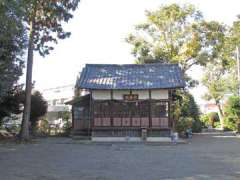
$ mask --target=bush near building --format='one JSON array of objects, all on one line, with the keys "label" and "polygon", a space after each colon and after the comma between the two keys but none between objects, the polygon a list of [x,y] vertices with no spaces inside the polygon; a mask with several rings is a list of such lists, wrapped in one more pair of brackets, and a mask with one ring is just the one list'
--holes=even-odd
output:
[{"label": "bush near building", "polygon": [[192,128],[193,124],[193,120],[194,122],[193,118],[189,117],[182,117],[177,121],[176,126],[176,131],[181,135],[179,136],[183,136],[187,130],[187,129]]},{"label": "bush near building", "polygon": [[[176,120],[177,118],[176,127],[176,131],[178,132],[183,131],[189,128],[192,128],[192,131],[195,132],[201,132],[202,128],[202,123],[200,120],[199,114],[200,114],[198,106],[195,101],[193,96],[187,91],[181,91],[177,92],[177,98],[178,96],[174,109],[174,115]],[[190,122],[191,120],[191,124]]]}]

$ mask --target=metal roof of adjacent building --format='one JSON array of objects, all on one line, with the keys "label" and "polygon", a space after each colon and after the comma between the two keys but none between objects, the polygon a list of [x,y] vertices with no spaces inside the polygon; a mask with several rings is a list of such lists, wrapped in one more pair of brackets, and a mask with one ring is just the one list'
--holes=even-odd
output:
[{"label": "metal roof of adjacent building", "polygon": [[82,70],[80,78],[77,81],[76,87],[84,89],[145,89],[157,89],[178,88],[182,88],[185,86],[185,82],[183,78],[183,74],[180,67],[176,64],[167,64],[156,63],[152,64],[141,64],[143,65],[133,64],[120,65],[114,64],[86,64],[85,68]]}]

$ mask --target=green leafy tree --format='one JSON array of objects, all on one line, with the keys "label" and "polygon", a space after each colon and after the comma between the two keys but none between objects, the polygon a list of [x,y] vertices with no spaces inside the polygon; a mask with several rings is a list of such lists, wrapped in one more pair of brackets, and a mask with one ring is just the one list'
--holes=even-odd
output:
[{"label": "green leafy tree", "polygon": [[206,67],[205,70],[202,81],[203,85],[207,88],[208,92],[204,94],[204,99],[209,100],[213,100],[217,106],[219,111],[219,116],[220,120],[221,128],[224,129],[224,116],[222,108],[223,98],[224,98],[226,93],[231,93],[235,94],[237,88],[236,77],[235,73],[236,73],[235,67],[236,61],[233,56],[232,46],[231,39],[227,36],[223,38],[221,38],[221,43],[218,42],[218,44],[215,51],[216,53],[214,56],[213,61],[209,62]]},{"label": "green leafy tree", "polygon": [[[198,106],[194,99],[194,97],[187,91],[186,90],[182,91],[178,90],[173,94],[173,98],[175,102],[172,106],[174,106],[171,108],[173,112],[171,114],[174,116],[170,118],[173,118],[176,122],[176,126],[182,126],[186,123],[182,122],[180,122],[178,121],[189,119],[187,120],[191,119],[191,126],[194,132],[200,132],[202,128],[202,124],[200,120],[199,115],[200,114]],[[190,127],[186,127],[184,128],[188,128]]]},{"label": "green leafy tree", "polygon": [[126,40],[129,43],[133,46],[132,53],[136,58],[138,63],[152,63],[156,62],[167,63],[180,63],[184,73],[195,65],[205,65],[214,58],[219,47],[218,46],[224,36],[225,28],[224,26],[216,22],[206,22],[203,18],[201,12],[197,10],[193,5],[187,5],[181,6],[177,4],[170,4],[172,5],[163,6],[155,11],[147,11],[146,15],[147,17],[147,21],[136,26],[135,32],[129,35]]},{"label": "green leafy tree", "polygon": [[[21,105],[22,106],[23,105],[25,98],[25,93],[20,85],[13,90],[8,93],[8,96],[5,97],[3,102],[0,105],[0,119],[2,119],[4,117],[9,116],[12,114],[18,114],[22,113]],[[31,114],[30,118],[31,126],[33,130],[36,128],[36,124],[39,120],[39,118],[44,116],[47,112],[48,105],[46,100],[43,98],[42,94],[38,91],[34,91],[34,92],[31,96]]]},{"label": "green leafy tree", "polygon": [[238,15],[237,18],[237,20],[233,22],[233,24],[230,29],[230,35],[229,37],[230,41],[230,45],[232,45],[228,48],[232,51],[235,51],[237,45],[238,47],[240,44],[240,15]]},{"label": "green leafy tree", "polygon": [[198,106],[195,101],[193,96],[188,92],[186,92],[186,91],[182,93],[182,102],[180,103],[181,105],[181,111],[180,116],[185,117],[190,117],[197,120],[199,119],[199,110]]},{"label": "green leafy tree", "polygon": [[240,38],[238,37],[240,30],[240,23],[238,19],[232,27],[228,27],[222,35],[218,36],[215,47],[215,53],[212,61],[208,62],[203,78],[202,82],[205,87],[207,87],[208,92],[204,95],[204,99],[209,100],[214,100],[215,104],[218,105],[221,128],[224,129],[224,116],[223,112],[222,107],[223,100],[227,92],[228,93],[236,94],[238,85],[237,78],[236,73],[237,75],[236,61],[234,56],[235,52],[236,46],[240,41]]},{"label": "green leafy tree", "polygon": [[211,65],[211,64],[206,68],[205,72],[206,71],[202,80],[203,85],[206,87],[208,91],[205,94],[203,98],[209,101],[210,100],[214,100],[214,101],[217,106],[219,111],[219,116],[222,130],[224,127],[224,123],[223,116],[224,116],[222,108],[222,101],[228,89],[227,85],[228,83],[228,78],[226,78],[225,73],[226,75],[226,70],[220,65]]},{"label": "green leafy tree", "polygon": [[[232,27],[230,28],[229,45],[228,49],[234,54],[233,56],[233,58],[236,53],[236,50],[237,46],[239,51],[240,49],[240,15],[238,15],[236,21],[234,21]],[[231,80],[232,78],[231,84],[232,92],[234,92],[234,94],[238,94],[240,91],[240,82],[238,81],[237,74],[237,68],[232,68],[231,71],[231,76],[232,74]],[[233,61],[233,67],[235,67],[237,66],[236,61]]]},{"label": "green leafy tree", "polygon": [[[1,107],[3,109],[3,104],[7,105],[6,99],[12,96],[16,85],[17,81],[22,74],[22,70],[24,65],[23,57],[26,44],[26,38],[25,29],[22,22],[21,15],[21,11],[19,7],[19,1],[15,0],[7,1],[9,0],[2,0],[0,3],[0,101]],[[2,113],[8,111],[5,110],[0,112]],[[4,108],[8,109],[5,105]]]},{"label": "green leafy tree", "polygon": [[62,22],[67,22],[73,17],[72,13],[77,7],[80,0],[22,0],[22,5],[24,10],[24,18],[25,22],[28,26],[28,31],[29,35],[28,40],[28,50],[27,63],[26,86],[26,97],[24,105],[23,121],[22,124],[20,136],[22,140],[29,140],[29,133],[28,124],[30,116],[31,104],[32,75],[33,57],[33,52],[34,50],[39,52],[42,57],[48,54],[50,50],[53,50],[52,44],[57,43],[58,39],[64,39],[70,36],[70,32],[63,31]]},{"label": "green leafy tree", "polygon": [[39,118],[44,116],[47,112],[48,105],[46,100],[44,99],[42,95],[39,91],[36,91],[32,94],[31,99],[31,113],[30,120],[32,128],[33,129],[37,128],[36,127],[36,124],[39,120]]},{"label": "green leafy tree", "polygon": [[231,96],[227,102],[224,108],[224,111],[226,115],[226,119],[229,124],[227,124],[231,129],[236,130],[239,132],[240,132],[240,97],[238,96]]},{"label": "green leafy tree", "polygon": [[8,92],[2,99],[2,101],[0,103],[0,126],[1,126],[3,122],[2,121],[4,117],[9,116],[12,114],[18,114],[22,112],[21,109],[22,101],[23,99],[22,94],[22,87],[23,86],[20,85],[16,86],[9,91]]}]

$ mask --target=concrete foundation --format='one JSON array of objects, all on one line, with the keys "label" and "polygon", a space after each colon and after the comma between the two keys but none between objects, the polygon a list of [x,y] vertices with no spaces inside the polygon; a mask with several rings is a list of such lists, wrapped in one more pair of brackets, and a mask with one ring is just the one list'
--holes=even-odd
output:
[{"label": "concrete foundation", "polygon": [[169,137],[147,137],[146,141],[149,142],[171,142],[171,138]]},{"label": "concrete foundation", "polygon": [[141,138],[139,137],[93,137],[90,139],[94,142],[141,142]]},{"label": "concrete foundation", "polygon": [[[137,137],[93,137],[90,139],[94,142],[144,142],[142,139],[143,138]],[[167,137],[147,137],[145,142],[166,142],[171,142],[171,138]]]}]

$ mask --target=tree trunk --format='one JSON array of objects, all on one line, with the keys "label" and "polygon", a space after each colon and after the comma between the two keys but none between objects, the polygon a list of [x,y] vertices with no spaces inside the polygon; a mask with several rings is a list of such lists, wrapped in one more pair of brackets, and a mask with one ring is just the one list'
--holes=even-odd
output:
[{"label": "tree trunk", "polygon": [[224,130],[224,125],[223,112],[221,108],[221,106],[218,102],[217,105],[219,112],[219,117],[220,121],[221,129]]},{"label": "tree trunk", "polygon": [[34,21],[30,22],[30,26],[29,37],[28,48],[27,67],[26,79],[25,98],[24,109],[22,123],[21,125],[20,138],[22,140],[28,141],[29,139],[29,124],[31,105],[31,100],[32,82],[32,77],[33,59],[33,51],[34,47],[33,42],[33,37]]}]

